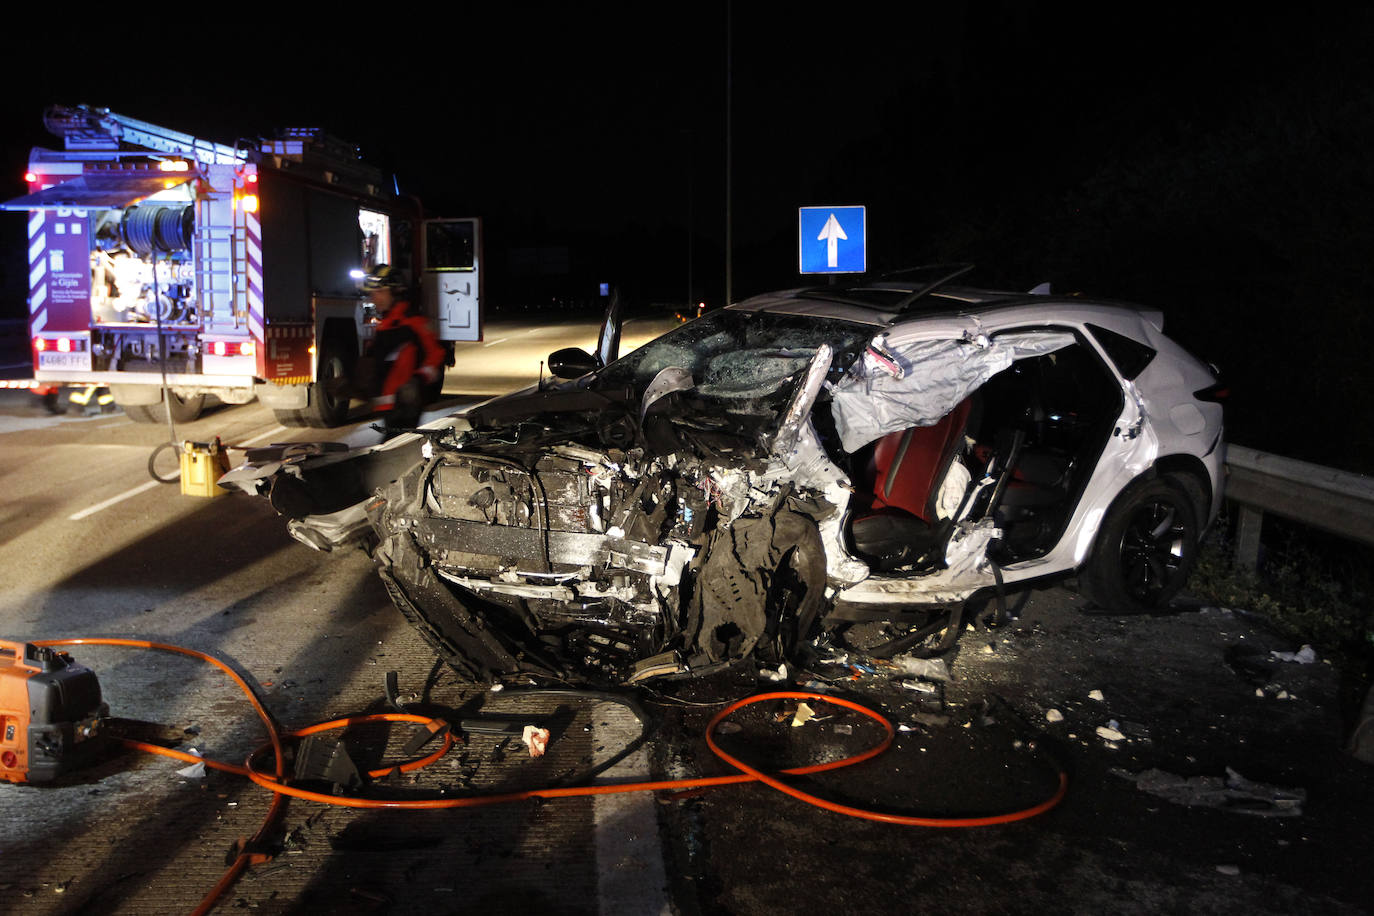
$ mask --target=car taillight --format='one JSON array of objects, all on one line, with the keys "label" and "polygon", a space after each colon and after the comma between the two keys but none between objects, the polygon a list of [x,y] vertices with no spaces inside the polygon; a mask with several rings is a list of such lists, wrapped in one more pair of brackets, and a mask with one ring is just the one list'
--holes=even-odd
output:
[{"label": "car taillight", "polygon": [[1228,385],[1219,382],[1210,386],[1198,390],[1193,393],[1195,398],[1204,401],[1218,403],[1224,402],[1230,395],[1230,390]]},{"label": "car taillight", "polygon": [[48,341],[43,338],[35,338],[33,344],[35,351],[40,352],[46,351],[48,347]]}]

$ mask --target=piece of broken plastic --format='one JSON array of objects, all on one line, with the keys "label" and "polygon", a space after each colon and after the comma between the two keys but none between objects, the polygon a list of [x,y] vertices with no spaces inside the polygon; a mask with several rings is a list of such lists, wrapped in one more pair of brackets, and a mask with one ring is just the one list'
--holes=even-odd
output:
[{"label": "piece of broken plastic", "polygon": [[781,663],[776,670],[762,669],[759,673],[761,678],[774,682],[780,682],[787,679],[788,673],[786,663]]}]

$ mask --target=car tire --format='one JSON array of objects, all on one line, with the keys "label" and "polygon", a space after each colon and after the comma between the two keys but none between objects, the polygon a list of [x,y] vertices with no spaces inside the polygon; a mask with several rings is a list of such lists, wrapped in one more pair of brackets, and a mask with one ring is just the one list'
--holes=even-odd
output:
[{"label": "car tire", "polygon": [[1193,501],[1183,489],[1167,478],[1137,479],[1118,496],[1104,517],[1090,558],[1085,565],[1080,581],[1088,598],[1104,610],[1119,613],[1147,613],[1167,605],[1185,583],[1195,561],[1198,549],[1199,526]]}]

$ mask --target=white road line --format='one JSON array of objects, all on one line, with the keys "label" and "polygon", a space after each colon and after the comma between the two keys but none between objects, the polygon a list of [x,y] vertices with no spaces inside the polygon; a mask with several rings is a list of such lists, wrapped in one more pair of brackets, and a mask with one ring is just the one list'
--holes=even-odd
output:
[{"label": "white road line", "polygon": [[[667,883],[657,819],[657,806],[650,792],[593,796],[593,815],[598,882],[599,913],[634,913],[666,916],[672,912],[667,899]],[[594,707],[595,722],[593,742],[602,748],[592,754],[595,763],[605,759],[638,735],[638,726],[624,708],[605,702]],[[647,779],[651,773],[647,750],[642,747],[601,775],[608,780]]]},{"label": "white road line", "polygon": [[277,435],[278,433],[286,431],[286,427],[279,425],[273,429],[256,437],[243,441],[238,445],[249,446],[270,438]]},{"label": "white road line", "polygon": [[488,347],[504,342],[510,338],[506,337],[503,337],[483,344],[483,348]]},{"label": "white road line", "polygon": [[68,520],[78,521],[132,497],[149,490],[164,485],[155,480],[147,482],[124,493],[116,496],[69,516]]}]

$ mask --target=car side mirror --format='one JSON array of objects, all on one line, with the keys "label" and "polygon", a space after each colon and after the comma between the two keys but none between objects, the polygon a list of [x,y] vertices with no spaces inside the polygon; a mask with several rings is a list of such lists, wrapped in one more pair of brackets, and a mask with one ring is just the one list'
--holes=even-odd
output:
[{"label": "car side mirror", "polygon": [[600,359],[578,348],[568,347],[551,353],[548,358],[548,365],[550,373],[557,378],[566,379],[574,379],[601,368]]}]

